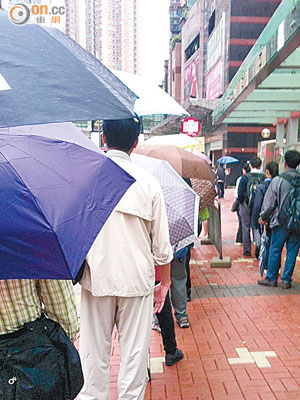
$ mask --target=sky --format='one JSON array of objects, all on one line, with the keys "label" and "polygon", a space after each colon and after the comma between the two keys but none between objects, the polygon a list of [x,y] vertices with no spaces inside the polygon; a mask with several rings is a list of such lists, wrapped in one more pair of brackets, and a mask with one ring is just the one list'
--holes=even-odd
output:
[{"label": "sky", "polygon": [[169,8],[170,0],[142,0],[143,4],[143,22],[142,26],[143,36],[142,49],[143,47],[142,62],[143,75],[146,75],[152,83],[160,84],[164,77],[164,60],[169,58],[169,39],[170,35],[169,22]]},{"label": "sky", "polygon": [[[142,34],[142,52],[141,59],[142,75],[145,75],[149,81],[155,84],[160,84],[164,78],[164,60],[169,58],[169,39],[170,35],[169,24],[169,8],[170,0],[141,0],[143,8],[142,13],[142,22],[141,26]],[[80,41],[82,46],[85,47],[85,29],[84,24],[80,24]],[[85,19],[85,13],[84,0],[79,0],[80,15],[80,19]]]}]

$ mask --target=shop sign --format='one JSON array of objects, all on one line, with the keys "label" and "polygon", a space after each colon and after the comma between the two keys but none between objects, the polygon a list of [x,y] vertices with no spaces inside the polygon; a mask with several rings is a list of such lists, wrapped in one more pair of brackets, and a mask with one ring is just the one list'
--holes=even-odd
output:
[{"label": "shop sign", "polygon": [[188,135],[189,136],[193,137],[198,136],[201,130],[201,126],[200,121],[194,118],[187,118],[183,120],[181,124],[181,132]]}]

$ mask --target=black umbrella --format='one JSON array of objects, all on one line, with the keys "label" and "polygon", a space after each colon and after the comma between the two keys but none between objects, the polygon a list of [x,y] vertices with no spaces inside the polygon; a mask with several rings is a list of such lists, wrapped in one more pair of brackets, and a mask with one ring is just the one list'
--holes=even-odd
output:
[{"label": "black umbrella", "polygon": [[83,120],[106,119],[122,119],[134,116],[134,104],[137,98],[123,83],[96,58],[71,39],[55,28],[48,28],[29,22],[23,25],[14,25],[9,21],[7,12],[0,10],[0,127]]},{"label": "black umbrella", "polygon": [[263,276],[264,272],[268,267],[268,261],[270,245],[270,237],[267,235],[265,225],[264,227],[264,231],[262,235],[261,236],[261,240],[259,256],[259,261],[260,275]]}]

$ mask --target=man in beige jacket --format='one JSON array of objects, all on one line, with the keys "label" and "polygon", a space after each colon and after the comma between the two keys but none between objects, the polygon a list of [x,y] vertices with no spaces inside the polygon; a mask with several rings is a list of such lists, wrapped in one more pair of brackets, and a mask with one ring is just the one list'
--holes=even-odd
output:
[{"label": "man in beige jacket", "polygon": [[[85,384],[79,396],[80,400],[109,400],[110,366],[111,340],[114,325],[117,329],[119,341],[121,362],[118,378],[118,398],[128,400],[143,399],[147,382],[147,363],[153,311],[160,312],[170,285],[170,263],[174,255],[169,240],[169,233],[164,200],[160,186],[154,177],[132,163],[129,156],[137,143],[141,124],[135,119],[116,121],[105,121],[103,127],[104,133],[103,138],[108,148],[107,156],[136,179],[120,201],[108,219],[88,253],[87,260],[88,265],[81,280],[82,288],[81,331],[80,351],[85,379]],[[154,265],[158,265],[161,275],[161,284],[154,288],[155,276]],[[154,294],[154,311],[153,308],[153,292]]]}]

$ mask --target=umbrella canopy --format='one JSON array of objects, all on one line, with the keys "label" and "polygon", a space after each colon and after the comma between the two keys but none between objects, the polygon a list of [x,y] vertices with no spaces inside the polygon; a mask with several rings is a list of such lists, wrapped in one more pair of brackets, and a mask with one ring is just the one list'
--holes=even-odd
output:
[{"label": "umbrella canopy", "polygon": [[204,210],[207,206],[215,204],[214,203],[214,201],[217,195],[217,193],[215,189],[215,183],[207,180],[198,179],[192,178],[191,181],[191,185],[193,190],[199,195],[200,199],[200,210]]},{"label": "umbrella canopy", "polygon": [[198,222],[199,198],[195,192],[190,187],[177,173],[168,162],[161,160],[132,153],[131,158],[134,163],[144,168],[157,178],[161,185],[165,201],[169,227],[170,239],[174,252],[194,242],[198,235]]},{"label": "umbrella canopy", "polygon": [[195,178],[208,180],[213,181],[216,179],[215,174],[211,168],[206,161],[201,159],[197,156],[185,150],[175,146],[144,145],[142,145],[138,145],[134,151],[135,153],[144,155],[159,159],[168,161],[173,168],[183,177],[188,178]]},{"label": "umbrella canopy", "polygon": [[191,148],[195,147],[195,148],[200,145],[199,141],[197,138],[193,138],[185,134],[180,133],[180,134],[161,135],[161,136],[156,135],[146,140],[144,144],[147,145],[173,145],[181,148],[185,148],[187,147]]},{"label": "umbrella canopy", "polygon": [[73,279],[98,233],[114,208],[134,179],[104,155],[69,142],[32,135],[10,134],[0,133],[0,248],[0,279]]},{"label": "umbrella canopy", "polygon": [[199,138],[189,136],[185,134],[169,134],[171,135],[153,136],[147,140],[143,140],[143,145],[173,145],[184,149],[193,153],[206,161],[207,161],[211,166],[212,162],[209,157],[200,151],[199,148],[202,147],[201,143],[199,142]]},{"label": "umbrella canopy", "polygon": [[144,77],[140,75],[132,74],[121,71],[113,70],[114,74],[129,88],[139,97],[135,104],[134,110],[139,116],[155,114],[186,115],[190,114],[166,92],[158,86],[150,83],[148,77]]},{"label": "umbrella canopy", "polygon": [[102,119],[122,119],[134,116],[134,104],[137,98],[121,81],[96,58],[67,36],[58,30],[29,22],[22,26],[14,25],[9,21],[7,12],[0,11],[0,127],[70,121]]},{"label": "umbrella canopy", "polygon": [[15,135],[13,134],[22,135],[35,135],[45,137],[51,139],[57,139],[68,142],[76,144],[87,149],[95,151],[99,153],[103,154],[97,145],[91,140],[78,128],[74,124],[70,122],[66,122],[64,123],[56,123],[37,125],[31,125],[11,127],[4,128],[0,128],[0,134],[8,134]]},{"label": "umbrella canopy", "polygon": [[229,156],[224,156],[219,159],[216,161],[220,164],[226,164],[235,163],[239,162],[239,160],[233,157]]}]

